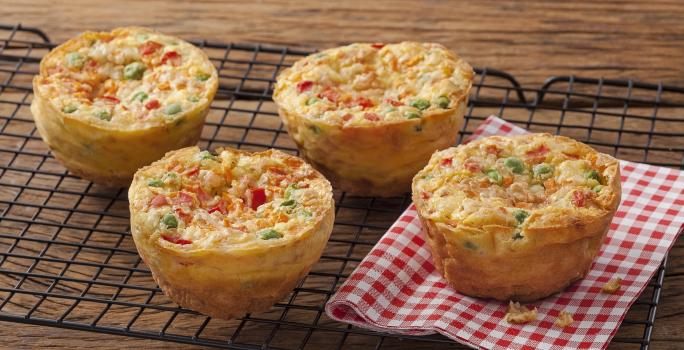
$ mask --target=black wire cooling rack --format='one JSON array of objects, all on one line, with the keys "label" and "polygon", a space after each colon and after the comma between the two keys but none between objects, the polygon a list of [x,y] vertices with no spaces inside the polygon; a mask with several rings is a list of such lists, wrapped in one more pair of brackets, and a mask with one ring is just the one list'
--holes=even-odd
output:
[{"label": "black wire cooling rack", "polygon": [[[140,259],[128,230],[128,206],[125,189],[106,189],[70,175],[52,156],[38,135],[28,108],[32,97],[31,78],[37,71],[40,58],[54,46],[40,29],[17,26],[0,26],[0,320],[234,349],[403,348],[463,348],[443,336],[402,336],[373,332],[330,320],[323,311],[324,304],[409,203],[409,196],[386,199],[352,197],[335,191],[337,214],[333,234],[320,261],[290,295],[268,311],[230,321],[213,319],[186,309],[180,308],[165,297]],[[522,87],[510,74],[492,69],[476,69],[477,75],[461,137],[467,136],[486,116],[495,114],[531,130],[569,135],[619,158],[684,169],[684,88],[630,81],[553,76],[540,88]],[[202,134],[201,147],[228,146],[259,150],[273,146],[296,154],[296,149],[284,130],[270,96],[273,82],[280,69],[311,52],[302,50],[258,45],[220,44],[203,41],[194,43],[206,51],[219,70],[221,85]],[[612,347],[648,349],[665,272],[664,262],[614,337]]]}]

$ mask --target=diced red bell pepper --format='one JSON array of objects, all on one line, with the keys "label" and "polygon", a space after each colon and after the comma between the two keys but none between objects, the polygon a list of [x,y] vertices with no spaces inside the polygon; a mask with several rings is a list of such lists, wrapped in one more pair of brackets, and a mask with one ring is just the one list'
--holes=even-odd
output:
[{"label": "diced red bell pepper", "polygon": [[526,154],[531,157],[541,156],[544,155],[550,151],[550,149],[543,144],[532,150],[527,151]]},{"label": "diced red bell pepper", "polygon": [[356,99],[356,104],[360,106],[364,109],[369,108],[374,106],[374,103],[369,99],[364,97],[360,97]]},{"label": "diced red bell pepper", "polygon": [[161,194],[157,194],[152,200],[151,199],[150,206],[156,208],[169,204],[168,203],[167,197]]},{"label": "diced red bell pepper", "polygon": [[277,167],[269,167],[268,170],[269,171],[279,175],[286,175],[287,173],[283,168]]},{"label": "diced red bell pepper", "polygon": [[253,210],[257,210],[257,208],[266,202],[266,197],[265,190],[262,188],[257,188],[253,189],[250,189],[250,206]]},{"label": "diced red bell pepper", "polygon": [[339,92],[338,92],[333,89],[329,87],[326,88],[326,89],[317,95],[321,99],[325,98],[334,103],[337,103],[340,97],[340,96]]},{"label": "diced red bell pepper", "polygon": [[346,122],[347,121],[351,120],[353,117],[353,115],[351,114],[345,114],[342,118],[342,120]]},{"label": "diced red bell pepper", "polygon": [[161,63],[164,64],[170,63],[173,66],[178,66],[181,64],[182,60],[180,54],[174,51],[168,51],[162,56]]},{"label": "diced red bell pepper", "polygon": [[108,101],[116,104],[120,103],[120,100],[117,98],[112,96],[104,95],[105,96],[101,96],[101,98]]},{"label": "diced red bell pepper", "polygon": [[158,50],[164,46],[154,41],[148,41],[143,44],[139,46],[139,53],[144,56],[149,55],[154,53]]},{"label": "diced red bell pepper", "polygon": [[193,197],[189,194],[183,191],[182,191],[178,193],[178,195],[175,200],[175,204],[180,205],[186,204],[191,205],[192,205],[193,201]]},{"label": "diced red bell pepper", "polygon": [[181,237],[175,237],[167,235],[161,235],[162,238],[167,241],[174,244],[183,245],[192,244],[192,241],[180,238]]},{"label": "diced red bell pepper", "polygon": [[489,154],[492,154],[497,155],[502,151],[495,145],[490,145],[492,144],[485,146],[485,152]]},{"label": "diced red bell pepper", "polygon": [[572,203],[577,207],[584,207],[586,199],[585,194],[583,191],[574,191],[572,199]]},{"label": "diced red bell pepper", "polygon": [[446,159],[442,159],[440,163],[443,166],[451,166],[453,162],[452,158],[444,158]]},{"label": "diced red bell pepper", "polygon": [[468,170],[472,172],[478,172],[481,170],[481,166],[476,162],[471,160],[472,159],[469,159],[464,162],[464,167]]},{"label": "diced red bell pepper", "polygon": [[378,121],[381,119],[379,115],[375,113],[365,113],[364,115],[364,119],[371,121]]},{"label": "diced red bell pepper", "polygon": [[390,98],[386,99],[385,98],[385,103],[386,102],[396,107],[404,105],[403,104],[403,103],[399,101],[394,99],[388,99]]},{"label": "diced red bell pepper", "polygon": [[199,172],[199,167],[196,166],[188,170],[185,174],[186,176],[190,177],[198,174]]},{"label": "diced red bell pepper", "polygon": [[158,100],[156,99],[152,99],[152,100],[145,104],[145,108],[149,110],[151,110],[156,109],[160,107],[160,104]]},{"label": "diced red bell pepper", "polygon": [[383,43],[374,43],[370,45],[372,46],[371,47],[375,48],[376,49],[380,49],[384,47],[386,45]]},{"label": "diced red bell pepper", "polygon": [[195,192],[196,192],[198,198],[201,204],[208,201],[212,198],[204,192],[200,186],[198,186]]},{"label": "diced red bell pepper", "polygon": [[222,214],[224,214],[226,213],[227,203],[224,199],[221,199],[217,204],[217,205],[208,210],[208,213],[219,212]]},{"label": "diced red bell pepper", "polygon": [[86,64],[86,66],[90,68],[94,68],[98,66],[98,62],[96,60],[90,59],[89,59]]},{"label": "diced red bell pepper", "polygon": [[543,144],[538,147],[532,150],[526,152],[526,155],[535,163],[543,162],[546,158],[546,154],[551,150]]},{"label": "diced red bell pepper", "polygon": [[183,221],[187,223],[190,223],[192,220],[192,216],[190,212],[188,212],[184,211],[184,209],[180,207],[176,207],[174,210],[174,211],[179,218]]},{"label": "diced red bell pepper", "polygon": [[306,91],[310,91],[313,86],[313,82],[312,81],[304,80],[306,81],[302,81],[297,84],[297,92],[301,94],[302,93]]}]

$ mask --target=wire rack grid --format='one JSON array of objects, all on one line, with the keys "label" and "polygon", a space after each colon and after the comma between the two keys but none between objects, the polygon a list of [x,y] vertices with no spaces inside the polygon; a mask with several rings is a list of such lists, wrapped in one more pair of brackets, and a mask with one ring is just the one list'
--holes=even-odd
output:
[{"label": "wire rack grid", "polygon": [[[37,133],[29,109],[32,96],[31,79],[37,72],[40,58],[54,46],[40,29],[0,24],[0,320],[235,349],[281,349],[358,348],[391,349],[464,348],[442,336],[402,336],[373,332],[333,321],[323,311],[324,304],[410,202],[409,196],[385,199],[354,197],[335,191],[336,217],[334,231],[322,257],[296,289],[267,312],[246,315],[238,320],[217,320],[177,306],[160,291],[137,253],[130,234],[126,189],[107,189],[70,175],[53,157]],[[553,76],[540,88],[522,87],[510,74],[492,69],[476,69],[477,76],[459,141],[489,115],[495,114],[531,130],[563,134],[581,140],[602,151],[626,159],[684,169],[684,88],[628,81]],[[211,148],[225,146],[256,150],[274,147],[296,154],[297,150],[283,129],[270,95],[277,72],[311,51],[280,47],[198,41],[194,43],[206,51],[219,70],[220,88],[202,133],[201,146]],[[665,261],[628,315],[610,346],[622,348],[648,349],[665,273]]]}]

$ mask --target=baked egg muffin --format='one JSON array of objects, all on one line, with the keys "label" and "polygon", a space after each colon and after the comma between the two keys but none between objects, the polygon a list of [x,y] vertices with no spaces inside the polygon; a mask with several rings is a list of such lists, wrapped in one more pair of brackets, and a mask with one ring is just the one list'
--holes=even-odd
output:
[{"label": "baked egg muffin", "polygon": [[467,63],[442,45],[430,43],[403,42],[395,44],[357,44],[325,50],[302,59],[278,75],[273,98],[279,108],[279,114],[304,158],[320,171],[337,187],[351,194],[369,196],[391,196],[401,194],[409,190],[412,177],[426,164],[433,152],[453,145],[461,126],[474,73]]},{"label": "baked egg muffin", "polygon": [[138,252],[149,267],[155,280],[166,294],[180,305],[217,318],[233,318],[245,313],[265,310],[290,292],[320,257],[332,230],[334,215],[334,205],[331,185],[322,175],[299,158],[276,150],[252,153],[230,149],[218,149],[216,155],[193,146],[170,152],[162,159],[139,170],[135,175],[129,191],[131,230]]},{"label": "baked egg muffin", "polygon": [[40,135],[50,148],[54,156],[72,173],[97,183],[108,186],[127,186],[137,169],[162,157],[167,151],[193,145],[198,141],[205,118],[218,86],[218,74],[204,52],[185,41],[144,28],[129,27],[116,29],[111,32],[86,32],[57,47],[42,59],[39,73],[33,80],[34,97],[30,108]]},{"label": "baked egg muffin", "polygon": [[431,249],[436,267],[454,289],[466,295],[504,300],[532,301],[560,291],[586,274],[601,246],[621,198],[619,165],[616,159],[570,138],[545,133],[511,137],[493,136],[435,153],[426,167],[417,174],[413,181],[413,198]]}]

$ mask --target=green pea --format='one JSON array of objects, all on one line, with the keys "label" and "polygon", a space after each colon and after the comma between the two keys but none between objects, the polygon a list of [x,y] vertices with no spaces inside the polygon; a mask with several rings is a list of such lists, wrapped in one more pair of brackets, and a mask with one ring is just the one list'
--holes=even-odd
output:
[{"label": "green pea", "polygon": [[144,71],[145,71],[146,67],[143,63],[139,62],[132,62],[124,67],[123,73],[124,79],[129,80],[138,80],[142,79]]},{"label": "green pea", "polygon": [[492,169],[485,172],[485,173],[490,180],[491,181],[494,183],[501,185],[503,178],[501,174],[496,170]]},{"label": "green pea", "polygon": [[281,206],[294,206],[296,202],[294,199],[290,199],[288,200],[287,200],[281,203]]},{"label": "green pea", "polygon": [[200,159],[203,160],[216,160],[216,156],[215,156],[208,151],[204,151],[200,152]]},{"label": "green pea", "polygon": [[430,103],[428,100],[424,99],[415,99],[417,100],[413,100],[409,105],[420,110],[424,110],[430,107]]},{"label": "green pea", "polygon": [[75,105],[71,105],[71,104],[64,107],[63,107],[62,111],[65,113],[72,113],[74,112],[78,109]]},{"label": "green pea", "polygon": [[178,223],[177,219],[174,214],[168,213],[162,217],[161,222],[166,228],[176,228],[178,227]]},{"label": "green pea", "polygon": [[211,76],[212,75],[202,72],[201,72],[197,74],[196,79],[200,81],[204,81],[208,80]]},{"label": "green pea", "polygon": [[545,179],[551,177],[551,174],[552,170],[551,166],[545,163],[540,163],[542,164],[538,164],[533,167],[533,173],[535,177],[539,177],[543,179]]},{"label": "green pea", "polygon": [[168,172],[170,173],[166,173],[164,176],[165,179],[177,179],[178,175],[174,172]]},{"label": "green pea", "polygon": [[96,114],[96,115],[99,119],[107,121],[109,121],[112,119],[112,115],[107,111],[101,111]]},{"label": "green pea", "polygon": [[528,212],[524,210],[515,210],[513,213],[513,215],[519,224],[522,224],[525,220],[530,215],[529,212]]},{"label": "green pea", "polygon": [[308,218],[312,217],[313,214],[308,210],[305,209],[300,212],[301,217],[302,216]]},{"label": "green pea", "polygon": [[287,200],[291,199],[293,194],[294,190],[298,189],[298,188],[297,184],[291,184],[286,188],[284,196],[286,200]]},{"label": "green pea", "polygon": [[181,110],[181,106],[177,103],[174,103],[167,105],[164,110],[163,113],[167,115],[173,115],[179,113]]},{"label": "green pea", "polygon": [[524,170],[524,166],[523,162],[519,159],[515,157],[509,157],[504,160],[504,164],[507,168],[511,169],[512,172],[518,174],[522,173]]},{"label": "green pea", "polygon": [[85,62],[85,59],[80,53],[76,52],[72,52],[66,55],[67,66],[74,68],[82,68]]},{"label": "green pea", "polygon": [[163,187],[164,183],[162,180],[158,179],[153,179],[148,181],[148,186],[155,187]]},{"label": "green pea", "polygon": [[601,189],[602,191],[603,186],[602,185],[598,185],[594,187],[593,186],[592,191],[596,193],[600,193]]},{"label": "green pea", "polygon": [[283,237],[283,235],[279,232],[273,229],[265,229],[267,230],[263,230],[258,233],[259,238],[263,240],[278,239]]},{"label": "green pea", "polygon": [[421,117],[421,115],[419,113],[411,111],[408,112],[404,114],[404,116],[407,119],[420,119]]},{"label": "green pea", "polygon": [[440,96],[436,101],[436,103],[440,108],[445,109],[449,107],[450,101],[448,97],[444,96]]},{"label": "green pea", "polygon": [[310,97],[306,102],[307,107],[308,106],[316,103],[320,100],[318,98],[314,97]]},{"label": "green pea", "polygon": [[141,91],[136,93],[132,96],[131,101],[143,102],[145,100],[149,97],[147,93]]},{"label": "green pea", "polygon": [[197,102],[199,101],[199,97],[197,96],[191,96],[187,99],[191,102]]},{"label": "green pea", "polygon": [[590,170],[584,174],[585,178],[589,179],[593,179],[599,182],[600,184],[600,174],[595,170]]},{"label": "green pea", "polygon": [[524,238],[524,236],[519,232],[514,232],[516,233],[512,236],[513,240],[518,240]]}]

